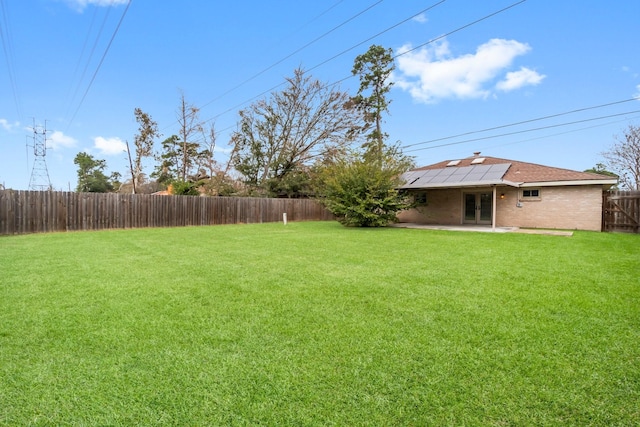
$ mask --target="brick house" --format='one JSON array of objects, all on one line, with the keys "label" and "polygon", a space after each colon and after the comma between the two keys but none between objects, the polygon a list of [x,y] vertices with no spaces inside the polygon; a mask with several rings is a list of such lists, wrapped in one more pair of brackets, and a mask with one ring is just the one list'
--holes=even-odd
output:
[{"label": "brick house", "polygon": [[475,152],[473,157],[449,161],[445,161],[411,170],[403,174],[404,184],[400,189],[412,195],[417,207],[398,213],[398,221],[423,224],[454,225],[470,224],[497,227],[512,227],[585,230],[601,231],[603,192],[618,182],[611,176],[569,170],[524,162],[483,156]]}]

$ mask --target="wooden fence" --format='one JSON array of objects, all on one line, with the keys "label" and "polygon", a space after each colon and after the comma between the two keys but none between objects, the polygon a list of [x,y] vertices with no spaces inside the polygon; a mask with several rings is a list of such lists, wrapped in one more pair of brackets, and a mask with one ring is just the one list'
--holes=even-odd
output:
[{"label": "wooden fence", "polygon": [[640,191],[610,191],[603,194],[603,213],[602,230],[610,232],[621,232],[640,233]]},{"label": "wooden fence", "polygon": [[272,222],[282,221],[285,212],[289,221],[330,220],[334,217],[316,201],[307,199],[285,199],[143,195],[107,193],[80,193],[68,192],[0,190],[0,235],[5,235],[65,231],[152,227],[163,227]]}]

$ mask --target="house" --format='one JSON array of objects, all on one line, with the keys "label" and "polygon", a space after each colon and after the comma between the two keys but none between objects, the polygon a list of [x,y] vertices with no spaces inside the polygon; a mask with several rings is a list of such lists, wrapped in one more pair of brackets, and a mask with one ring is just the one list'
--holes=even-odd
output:
[{"label": "house", "polygon": [[603,192],[617,183],[617,179],[608,176],[480,155],[477,151],[472,157],[445,161],[411,170],[403,174],[404,184],[399,188],[413,196],[417,207],[398,213],[398,221],[424,224],[455,225],[471,224],[498,227],[513,227],[586,230],[600,231],[602,222],[602,208]]}]

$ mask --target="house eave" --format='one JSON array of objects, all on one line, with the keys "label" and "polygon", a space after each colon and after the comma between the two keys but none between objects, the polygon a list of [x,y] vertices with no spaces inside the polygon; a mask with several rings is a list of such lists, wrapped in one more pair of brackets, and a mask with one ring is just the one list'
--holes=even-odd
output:
[{"label": "house eave", "polygon": [[480,181],[460,183],[459,182],[443,183],[436,183],[429,185],[423,185],[415,186],[407,185],[399,187],[399,189],[404,190],[419,190],[440,189],[463,188],[476,188],[483,187],[502,186],[506,186],[519,187],[521,183],[515,183],[510,181],[504,180],[496,180],[494,181]]},{"label": "house eave", "polygon": [[529,182],[521,183],[520,187],[544,187],[567,186],[572,186],[595,185],[610,186],[618,184],[618,179],[603,179],[601,180],[583,180],[561,181],[547,181]]},{"label": "house eave", "polygon": [[525,182],[515,182],[507,180],[483,181],[469,182],[461,183],[457,182],[445,183],[436,183],[428,185],[417,185],[419,186],[405,185],[398,188],[402,190],[418,190],[441,189],[464,188],[473,188],[499,186],[507,186],[516,188],[537,187],[579,186],[594,185],[599,185],[608,188],[618,183],[617,179],[607,179],[605,180],[584,180],[562,181],[547,181]]}]

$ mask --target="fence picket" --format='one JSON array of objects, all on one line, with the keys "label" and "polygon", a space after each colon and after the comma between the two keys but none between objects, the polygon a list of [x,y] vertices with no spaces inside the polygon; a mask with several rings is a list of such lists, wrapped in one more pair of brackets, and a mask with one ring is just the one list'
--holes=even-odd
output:
[{"label": "fence picket", "polygon": [[[133,194],[55,192],[0,190],[0,235],[22,234],[43,232],[112,229],[151,227],[165,227],[249,223],[278,222],[282,220],[282,214],[286,212],[290,221],[332,220],[333,216],[315,200],[303,199],[282,199],[219,197],[175,196],[164,196]],[[640,211],[636,206],[635,213]]]},{"label": "fence picket", "polygon": [[640,191],[610,191],[603,194],[603,211],[602,230],[612,232],[623,232],[640,233]]}]

